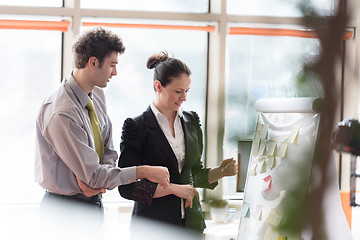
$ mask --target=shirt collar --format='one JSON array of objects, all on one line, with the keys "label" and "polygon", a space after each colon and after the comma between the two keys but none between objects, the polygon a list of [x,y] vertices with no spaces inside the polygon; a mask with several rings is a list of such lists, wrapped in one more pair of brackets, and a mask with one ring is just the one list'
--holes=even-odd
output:
[{"label": "shirt collar", "polygon": [[[152,111],[156,117],[161,116],[165,117],[155,106],[153,103],[153,101],[150,105],[150,107]],[[177,112],[177,117],[178,115],[181,119],[183,116],[183,111],[181,107],[180,107],[178,111]]]},{"label": "shirt collar", "polygon": [[88,96],[86,93],[78,84],[71,73],[66,79],[66,81],[69,85],[72,90],[79,101],[82,107],[85,108],[89,101],[89,97],[92,98],[92,92],[90,92]]}]

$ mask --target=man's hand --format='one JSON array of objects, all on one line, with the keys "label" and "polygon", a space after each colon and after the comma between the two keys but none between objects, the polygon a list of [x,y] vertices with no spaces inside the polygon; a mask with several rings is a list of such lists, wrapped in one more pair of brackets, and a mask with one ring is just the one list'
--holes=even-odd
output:
[{"label": "man's hand", "polygon": [[166,167],[154,166],[138,166],[136,167],[137,173],[137,179],[141,179],[145,178],[152,182],[157,183],[159,183],[165,190],[169,185],[170,179],[169,181],[170,176],[167,168]]},{"label": "man's hand", "polygon": [[79,188],[81,189],[82,193],[83,194],[87,197],[91,197],[100,193],[105,193],[106,191],[106,189],[104,188],[97,188],[95,189],[91,188],[88,186],[83,182],[77,178],[76,179],[78,183]]},{"label": "man's hand", "polygon": [[221,170],[223,176],[233,176],[237,174],[238,169],[238,165],[234,159],[232,158],[227,159],[223,160],[219,167]]}]

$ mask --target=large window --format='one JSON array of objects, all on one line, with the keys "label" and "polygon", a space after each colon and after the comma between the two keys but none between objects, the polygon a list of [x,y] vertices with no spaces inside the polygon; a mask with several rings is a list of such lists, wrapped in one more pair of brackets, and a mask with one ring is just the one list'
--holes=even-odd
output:
[{"label": "large window", "polygon": [[50,0],[52,1],[46,0],[34,0],[30,1],[26,0],[0,0],[0,5],[18,6],[22,6],[41,7],[61,7],[63,3],[63,0]]},{"label": "large window", "polygon": [[[257,36],[230,35],[227,39],[228,53],[228,77],[226,80],[225,101],[225,122],[224,145],[224,156],[236,156],[239,150],[238,142],[252,139],[255,128],[257,114],[255,110],[255,101],[261,98],[298,97],[307,97],[318,96],[319,92],[314,89],[311,91],[300,90],[297,85],[297,79],[304,63],[317,56],[319,52],[318,45],[318,40],[305,38],[293,37]],[[236,185],[236,180],[234,176],[233,178],[224,179],[224,186],[232,186]],[[224,195],[231,195],[235,194],[235,187],[225,188]]]},{"label": "large window", "polygon": [[[228,35],[226,43],[227,49],[226,67],[227,71],[227,76],[225,80],[225,124],[223,148],[224,158],[231,157],[238,157],[239,151],[243,151],[240,169],[241,174],[238,189],[244,189],[247,168],[247,164],[242,164],[247,161],[251,144],[248,144],[253,138],[257,116],[255,109],[255,101],[261,98],[300,97],[317,97],[322,93],[318,86],[300,86],[298,81],[304,64],[315,59],[319,54],[319,43],[317,39],[309,38],[281,36],[272,36],[267,32],[285,27],[294,30],[296,26],[285,25],[285,17],[300,17],[304,15],[298,5],[305,1],[286,1],[278,0],[264,1],[260,0],[250,1],[240,1],[228,0],[227,11],[232,14],[245,15],[272,16],[277,18],[278,25],[261,25],[243,25],[241,26],[262,27],[256,30],[265,29],[267,33],[262,36],[259,30],[255,35]],[[319,14],[330,15],[334,8],[334,0],[315,0],[308,2],[308,6],[312,6]],[[236,177],[223,179],[224,187],[223,194],[230,197],[236,197]]]},{"label": "large window", "polygon": [[1,198],[0,202],[39,202],[43,195],[44,191],[34,182],[33,171],[35,151],[35,127],[36,117],[40,106],[45,97],[59,84],[61,77],[61,32],[49,31],[21,30],[0,30],[0,50],[1,54],[0,63],[0,70],[1,74],[0,83],[0,97],[2,104],[0,123],[2,127],[0,142],[2,154],[1,160],[2,166],[0,169],[0,182],[6,196]]},{"label": "large window", "polygon": [[250,1],[244,0],[227,0],[227,12],[231,14],[246,15],[268,16],[283,17],[299,17],[304,16],[299,7],[301,3],[306,5],[304,6],[312,6],[320,14],[327,15],[331,14],[334,8],[334,0],[254,0]]},{"label": "large window", "polygon": [[151,11],[174,12],[185,12],[204,13],[208,12],[208,0],[195,0],[197,1],[189,0],[154,0],[150,1],[146,0],[104,0],[100,1],[94,0],[87,0],[85,1],[81,1],[81,7],[85,8],[106,9],[128,10],[145,11]]},{"label": "large window", "polygon": [[[71,46],[77,35],[87,28],[82,24],[96,22],[142,24],[153,24],[143,28],[132,27],[128,28],[112,27],[111,30],[119,34],[123,40],[126,47],[125,53],[119,57],[118,75],[113,78],[105,90],[108,104],[108,111],[114,127],[114,148],[119,151],[122,126],[125,118],[135,116],[143,112],[154,98],[153,81],[153,71],[146,68],[147,57],[156,52],[166,51],[188,64],[192,71],[192,83],[187,102],[183,104],[184,110],[193,110],[199,114],[206,139],[206,155],[207,166],[214,167],[219,163],[218,156],[222,154],[224,158],[237,156],[239,140],[251,138],[254,130],[256,115],[254,108],[255,101],[260,98],[271,97],[316,96],[317,91],[302,92],[297,88],[296,81],[304,60],[312,58],[318,54],[318,43],[316,39],[295,37],[241,35],[231,35],[227,33],[231,26],[246,26],[268,28],[300,28],[302,14],[297,4],[306,2],[316,8],[323,15],[331,14],[339,0],[251,0],[226,0],[226,9],[221,9],[224,5],[221,0],[158,0],[154,1],[140,0],[107,0],[101,1],[89,0],[65,1],[61,0],[51,1],[0,0],[0,19],[16,19],[47,20],[51,19],[66,20],[71,25],[63,35],[60,31],[14,30],[0,30],[0,52],[3,57],[0,61],[0,95],[4,105],[0,122],[3,127],[1,142],[4,162],[8,165],[0,170],[0,180],[10,193],[0,201],[37,201],[41,198],[43,191],[33,180],[33,168],[35,145],[35,119],[42,101],[60,82],[60,76],[69,74],[73,67]],[[191,30],[169,29],[156,29],[156,25],[168,25],[211,26],[211,32]],[[224,178],[222,189],[226,196],[236,195],[236,177]],[[353,17],[348,26],[355,28],[357,24]],[[50,13],[43,13],[36,7],[45,7]],[[120,199],[116,189],[113,195],[105,194]],[[65,2],[66,10],[61,7]],[[351,0],[352,5],[357,1]],[[360,45],[357,39],[356,46]]]}]

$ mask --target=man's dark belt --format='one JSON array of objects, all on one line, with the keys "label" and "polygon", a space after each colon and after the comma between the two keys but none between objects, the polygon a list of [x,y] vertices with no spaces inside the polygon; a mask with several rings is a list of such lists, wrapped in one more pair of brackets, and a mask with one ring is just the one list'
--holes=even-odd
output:
[{"label": "man's dark belt", "polygon": [[49,193],[57,196],[64,197],[64,198],[78,200],[90,203],[95,203],[100,202],[102,198],[101,194],[98,194],[91,197],[88,197],[82,194],[68,195],[57,194],[49,191],[46,191]]}]

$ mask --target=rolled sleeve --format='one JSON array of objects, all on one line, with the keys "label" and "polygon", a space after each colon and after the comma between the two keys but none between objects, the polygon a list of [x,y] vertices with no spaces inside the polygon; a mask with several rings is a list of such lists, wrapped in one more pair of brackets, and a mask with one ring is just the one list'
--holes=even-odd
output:
[{"label": "rolled sleeve", "polygon": [[121,182],[125,183],[123,184],[128,184],[132,183],[136,181],[136,166],[132,166],[134,167],[121,168],[122,173],[120,179],[121,177]]},{"label": "rolled sleeve", "polygon": [[142,180],[137,182],[136,181],[132,195],[132,199],[137,202],[148,206],[152,204],[153,197],[155,193],[157,187],[157,183],[154,183],[147,180]]},{"label": "rolled sleeve", "polygon": [[194,181],[194,186],[197,187],[211,189],[213,189],[218,185],[218,181],[214,182],[215,183],[210,184],[208,180],[208,176],[210,169],[211,168],[201,168],[203,169],[198,169],[195,171],[193,171]]}]

